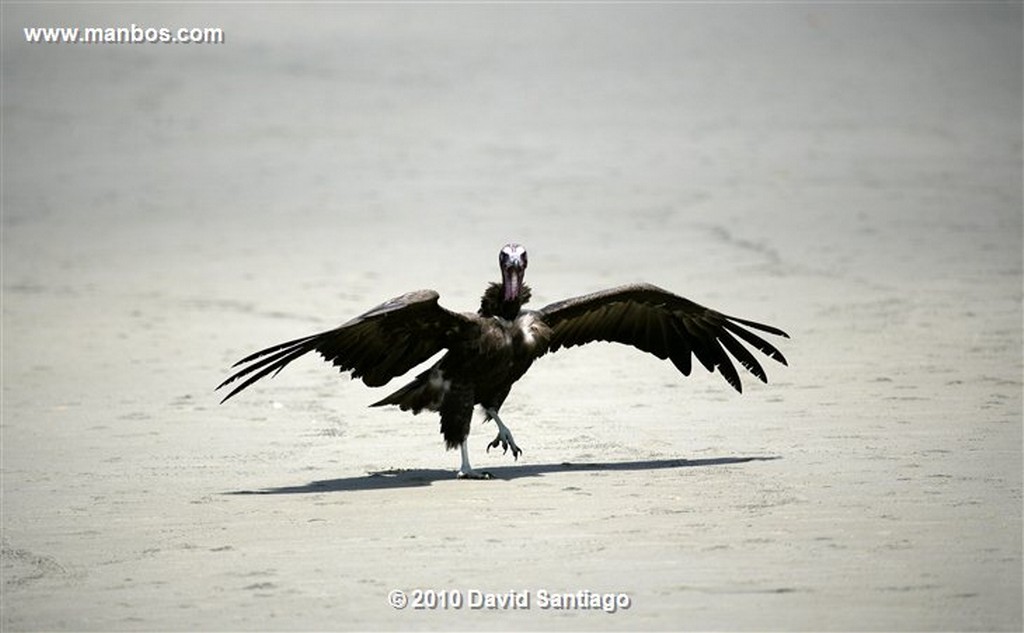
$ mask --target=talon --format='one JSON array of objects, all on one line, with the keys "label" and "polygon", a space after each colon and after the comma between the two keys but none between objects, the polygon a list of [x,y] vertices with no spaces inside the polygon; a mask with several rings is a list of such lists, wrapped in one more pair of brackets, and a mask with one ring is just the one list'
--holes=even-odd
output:
[{"label": "talon", "polygon": [[503,450],[503,454],[507,454],[510,448],[516,462],[522,451],[515,442],[511,432],[501,421],[497,415],[496,411],[487,410],[487,416],[485,420],[494,420],[498,427],[498,432],[496,436],[487,446],[487,451],[500,445]]},{"label": "talon", "polygon": [[516,461],[523,451],[514,441],[499,434],[498,436],[487,445],[487,452],[489,452],[491,448],[496,448],[500,445],[503,450],[503,455],[505,455],[511,450]]}]

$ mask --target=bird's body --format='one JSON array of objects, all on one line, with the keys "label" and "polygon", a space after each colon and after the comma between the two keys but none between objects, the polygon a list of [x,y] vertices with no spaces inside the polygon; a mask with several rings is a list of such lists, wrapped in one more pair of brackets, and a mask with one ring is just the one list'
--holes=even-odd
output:
[{"label": "bird's body", "polygon": [[[440,360],[410,383],[371,406],[397,405],[403,410],[412,410],[415,414],[425,409],[441,412],[441,431],[449,448],[460,447],[468,434],[474,406],[478,404],[494,418],[515,382],[522,377],[536,359],[547,351],[551,330],[531,311],[522,311],[513,320],[483,312],[462,314],[470,335],[459,337]],[[518,447],[512,450],[518,455]]]},{"label": "bird's body", "polygon": [[455,313],[438,306],[438,293],[426,289],[399,296],[332,330],[273,346],[242,359],[236,366],[245,365],[217,387],[246,378],[225,397],[225,401],[263,376],[275,374],[295,359],[313,350],[370,386],[380,386],[445,350],[445,355],[409,383],[371,406],[394,405],[417,414],[425,409],[441,413],[441,431],[449,448],[459,447],[463,456],[459,476],[480,476],[470,466],[466,444],[475,405],[480,405],[500,431],[488,447],[510,448],[517,459],[521,451],[497,414],[514,384],[538,358],[551,351],[601,340],[627,344],[670,361],[686,376],[691,372],[691,355],[710,371],[717,369],[736,390],[742,390],[739,377],[729,355],[764,382],[767,375],[741,340],[781,363],[786,362],[780,351],[747,328],[786,337],[785,333],[773,327],[724,315],[649,284],[627,285],[551,304],[538,310],[523,310],[531,291],[522,281],[527,262],[526,250],[510,243],[498,254],[503,283],[488,286],[477,313]]}]

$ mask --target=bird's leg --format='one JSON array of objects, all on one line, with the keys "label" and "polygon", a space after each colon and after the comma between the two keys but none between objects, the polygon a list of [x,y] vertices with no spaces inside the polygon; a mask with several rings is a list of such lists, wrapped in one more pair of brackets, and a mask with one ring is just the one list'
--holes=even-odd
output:
[{"label": "bird's leg", "polygon": [[492,475],[488,472],[484,471],[477,471],[473,470],[470,464],[467,445],[465,441],[460,445],[461,459],[461,465],[456,478],[463,479],[491,479]]},{"label": "bird's leg", "polygon": [[510,448],[516,461],[522,452],[515,442],[511,432],[507,426],[503,424],[495,409],[485,409],[486,416],[485,420],[494,420],[498,427],[498,433],[495,439],[488,444],[487,451],[501,445],[505,454]]}]

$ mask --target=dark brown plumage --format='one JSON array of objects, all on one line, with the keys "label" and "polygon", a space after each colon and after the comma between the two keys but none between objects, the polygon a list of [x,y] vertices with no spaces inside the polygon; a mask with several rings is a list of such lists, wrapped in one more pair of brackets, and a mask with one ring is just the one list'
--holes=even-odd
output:
[{"label": "dark brown plumage", "polygon": [[545,353],[597,341],[619,342],[671,361],[682,374],[690,375],[693,356],[709,371],[717,371],[739,392],[743,388],[732,358],[763,382],[767,382],[766,372],[745,343],[784,365],[787,361],[779,350],[751,330],[789,338],[781,329],[722,314],[649,284],[627,285],[557,302],[535,311],[522,309],[531,294],[523,279],[527,263],[526,251],[520,245],[508,244],[498,253],[503,283],[488,286],[477,313],[454,313],[438,305],[438,293],[424,289],[397,297],[332,330],[276,345],[243,358],[234,367],[242,367],[219,385],[218,389],[240,380],[222,403],[264,376],[274,375],[298,357],[313,351],[372,387],[381,386],[446,349],[447,353],[408,384],[371,406],[392,405],[417,413],[426,409],[440,412],[442,433],[449,448],[459,447],[463,456],[459,476],[480,476],[470,468],[466,443],[475,404],[481,405],[488,419],[494,419],[500,432],[487,448],[501,446],[518,458],[521,451],[497,414],[514,383]]}]

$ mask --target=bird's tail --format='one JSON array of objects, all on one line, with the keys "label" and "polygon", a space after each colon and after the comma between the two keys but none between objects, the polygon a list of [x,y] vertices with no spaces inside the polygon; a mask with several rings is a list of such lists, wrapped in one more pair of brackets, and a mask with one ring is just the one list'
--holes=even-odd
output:
[{"label": "bird's tail", "polygon": [[370,405],[371,406],[397,405],[402,410],[412,410],[415,415],[425,409],[435,411],[439,411],[451,386],[451,382],[445,378],[444,373],[439,363],[417,376],[414,380],[381,400]]}]

